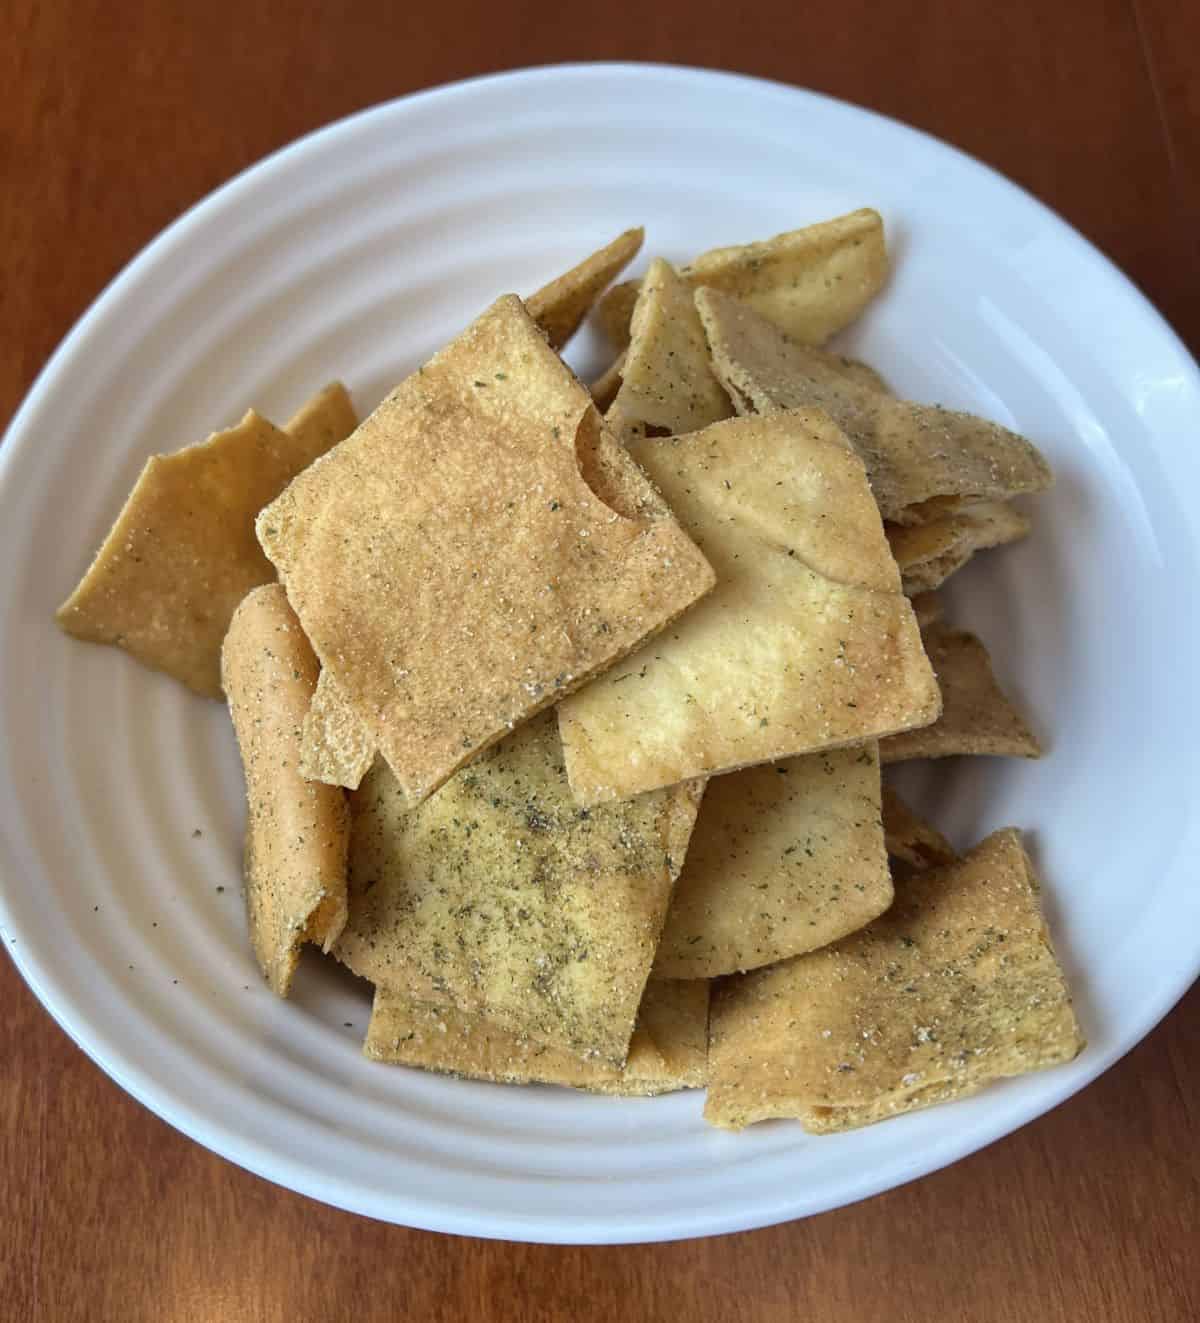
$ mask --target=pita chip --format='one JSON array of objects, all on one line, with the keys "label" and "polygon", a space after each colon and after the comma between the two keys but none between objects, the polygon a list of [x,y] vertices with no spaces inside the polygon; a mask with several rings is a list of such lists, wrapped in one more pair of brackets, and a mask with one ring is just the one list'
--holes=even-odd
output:
[{"label": "pita chip", "polygon": [[252,945],[267,982],[278,995],[286,997],[296,968],[302,943],[310,940],[328,950],[343,929],[347,913],[346,868],[349,820],[343,791],[305,781],[299,770],[298,732],[317,680],[317,661],[279,585],[271,584],[252,589],[235,612],[222,650],[222,675],[245,773],[248,807],[245,843],[245,891]]},{"label": "pita chip", "polygon": [[604,373],[589,385],[589,391],[598,410],[602,413],[606,413],[613,403],[620,388],[625,359],[625,354],[621,353]]},{"label": "pita chip", "polygon": [[530,315],[545,334],[554,349],[561,350],[579,327],[601,293],[628,264],[641,248],[644,238],[644,229],[638,227],[626,231],[609,243],[529,297],[525,302]]},{"label": "pita chip", "polygon": [[904,595],[860,461],[824,414],[800,413],[728,420],[687,436],[635,440],[629,448],[712,562],[719,580],[713,592],[667,631],[558,707],[571,787],[584,805],[622,798],[691,778],[875,738],[887,732],[930,723],[941,705],[909,601]]},{"label": "pita chip", "polygon": [[82,581],[56,614],[63,630],[82,640],[119,646],[147,666],[169,674],[203,696],[220,698],[220,648],[234,611],[250,589],[273,580],[276,574],[254,537],[254,518],[296,475],[338,440],[342,424],[353,427],[353,411],[344,387],[335,382],[303,407],[284,433],[252,410],[234,427],[174,453],[151,457]]},{"label": "pita chip", "polygon": [[882,818],[886,851],[889,858],[909,868],[920,869],[952,863],[958,857],[950,843],[933,827],[915,814],[897,793],[885,785],[882,790]]},{"label": "pita chip", "polygon": [[621,384],[606,418],[623,439],[648,428],[655,432],[674,434],[694,431],[731,416],[733,411],[726,393],[713,374],[707,342],[689,287],[683,283],[670,265],[661,259],[654,259],[642,283],[633,314],[630,342],[621,371]]},{"label": "pita chip", "polygon": [[904,401],[870,388],[831,355],[787,339],[774,324],[745,304],[709,288],[696,293],[697,307],[706,330],[716,373],[740,413],[821,408],[837,423],[866,465],[871,487],[884,519],[899,524],[926,523],[965,502],[1002,501],[1017,494],[1045,490],[1053,481],[1045,459],[1030,442],[1003,427],[965,413]]},{"label": "pita chip", "polygon": [[912,596],[911,600],[918,624],[923,631],[929,626],[941,620],[943,616],[943,605],[936,592],[926,591]]},{"label": "pita chip", "polygon": [[933,758],[958,755],[984,755],[1040,758],[1042,748],[1018,711],[996,683],[986,650],[976,635],[937,623],[926,629],[922,636],[942,692],[943,708],[940,719],[925,728],[903,732],[880,742],[880,753],[884,764],[917,758]]},{"label": "pita chip", "polygon": [[301,772],[306,779],[356,790],[372,764],[377,751],[369,732],[339,689],[330,672],[324,669],[320,672],[311,702],[304,718],[301,735]]},{"label": "pita chip", "polygon": [[715,1125],[735,1129],[772,1117],[796,1117],[815,1134],[846,1130],[976,1091],[991,1081],[1068,1062],[1084,1047],[1064,976],[1055,957],[1041,911],[1038,882],[1015,829],[991,835],[960,861],[913,873],[898,886],[894,906],[861,931],[833,945],[721,985],[712,1008],[709,1093],[704,1116]]},{"label": "pita chip", "polygon": [[643,643],[709,590],[714,573],[630,458],[601,423],[587,392],[547,343],[518,298],[502,297],[454,342],[398,387],[351,436],[300,477],[258,518],[258,534],[320,659],[409,797],[418,802],[501,736]]},{"label": "pita chip", "polygon": [[1017,541],[1027,535],[1031,527],[1029,519],[1007,502],[982,502],[964,506],[955,512],[921,525],[888,525],[885,529],[893,554],[900,569],[904,590],[911,595],[935,589],[971,559],[975,552]]},{"label": "pita chip", "polygon": [[597,320],[602,332],[617,350],[622,351],[627,348],[631,338],[631,324],[633,311],[636,304],[641,281],[636,279],[622,282],[613,286],[602,295],[597,304]]},{"label": "pita chip", "polygon": [[424,803],[410,808],[388,766],[379,760],[351,799],[350,918],[334,953],[355,972],[414,1001],[445,1004],[573,1056],[622,1065],[664,919],[674,876],[683,859],[698,805],[697,787],[682,787],[590,810],[580,810],[570,795],[553,713],[543,713],[485,752]]},{"label": "pita chip", "polygon": [[763,966],[826,945],[867,924],[891,904],[892,888],[880,818],[880,776],[876,746],[829,750],[716,777],[709,782],[667,917],[654,965],[655,977],[706,979]]},{"label": "pita chip", "polygon": [[504,1030],[483,1017],[444,1006],[412,1001],[383,987],[377,988],[363,1053],[370,1058],[473,1079],[513,1084],[548,1083],[619,1096],[651,1096],[705,1085],[707,1077],[708,984],[698,981],[652,981],[646,985],[625,1064],[619,1067],[596,1060],[588,1060]]}]

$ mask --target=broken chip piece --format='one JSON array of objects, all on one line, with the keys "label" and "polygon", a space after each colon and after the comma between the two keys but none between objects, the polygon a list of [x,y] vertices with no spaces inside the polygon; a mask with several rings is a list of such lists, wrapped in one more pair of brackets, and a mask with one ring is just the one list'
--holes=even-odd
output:
[{"label": "broken chip piece", "polygon": [[638,227],[627,231],[545,286],[524,301],[529,314],[546,335],[552,347],[560,351],[573,335],[602,292],[636,255],[643,243],[644,229]]},{"label": "broken chip piece", "polygon": [[756,968],[820,947],[862,927],[891,904],[892,888],[880,818],[880,778],[877,748],[872,743],[858,748],[830,750],[718,776],[709,781],[667,917],[654,965],[655,977],[703,979]]},{"label": "broken chip piece", "polygon": [[683,780],[862,740],[931,722],[940,710],[940,699],[908,599],[899,592],[899,576],[860,462],[827,417],[816,412],[728,420],[684,437],[636,439],[629,448],[717,569],[718,585],[704,601],[638,652],[558,706],[570,782],[581,804],[627,797]]},{"label": "broken chip piece", "polygon": [[908,868],[926,868],[950,863],[958,857],[950,843],[931,825],[916,815],[896,792],[886,785],[882,789],[882,819],[886,851],[889,858]]},{"label": "broken chip piece", "polygon": [[808,1131],[823,1133],[849,1129],[975,1091],[990,1081],[1071,1061],[1083,1047],[1082,1035],[1041,913],[1038,884],[1017,832],[1008,828],[989,837],[958,862],[912,874],[898,885],[894,905],[865,929],[831,946],[720,985],[712,1009],[709,1094],[704,1116],[715,1125],[735,1129],[772,1117],[797,1117]]},{"label": "broken chip piece", "polygon": [[248,814],[245,838],[245,893],[252,945],[266,979],[276,994],[286,997],[298,962],[301,945],[308,940],[328,949],[341,933],[347,917],[347,857],[349,821],[343,791],[303,780],[299,770],[298,732],[317,681],[318,664],[280,585],[270,584],[253,589],[235,611],[222,651],[222,676],[245,773]]},{"label": "broken chip piece", "polygon": [[414,1001],[447,1003],[509,1031],[576,1056],[621,1066],[663,923],[674,876],[683,859],[696,811],[696,787],[681,787],[589,810],[578,808],[569,792],[553,713],[544,713],[484,753],[425,802],[411,808],[385,763],[379,760],[351,799],[350,918],[334,953],[355,972]]},{"label": "broken chip piece", "polygon": [[997,501],[963,505],[958,510],[925,524],[907,526],[887,524],[885,531],[894,556],[900,569],[904,591],[912,595],[936,589],[970,560],[976,552],[1014,542],[1027,535],[1031,526],[1029,519],[1009,503]]},{"label": "broken chip piece", "polygon": [[595,1060],[589,1060],[502,1029],[484,1017],[445,1006],[416,1002],[383,987],[377,988],[363,1051],[370,1059],[426,1069],[472,1079],[514,1084],[550,1084],[621,1096],[652,1096],[684,1089],[703,1087],[707,1079],[708,984],[703,981],[653,980],[646,985],[625,1064],[619,1067]]},{"label": "broken chip piece", "polygon": [[426,797],[476,754],[662,629],[713,585],[713,572],[623,449],[599,423],[591,398],[548,345],[516,296],[506,296],[389,396],[355,433],[289,487],[258,519],[259,533],[320,660],[413,801]]}]

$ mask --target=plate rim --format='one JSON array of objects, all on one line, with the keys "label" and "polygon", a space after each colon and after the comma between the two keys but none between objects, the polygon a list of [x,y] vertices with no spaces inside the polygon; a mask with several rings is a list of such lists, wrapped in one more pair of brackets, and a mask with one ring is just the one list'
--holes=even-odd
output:
[{"label": "plate rim", "polygon": [[[390,1208],[366,1211],[353,1199],[353,1183],[337,1182],[203,1114],[176,1096],[171,1086],[137,1065],[110,1035],[91,1031],[86,1010],[59,993],[54,976],[12,926],[5,879],[21,874],[9,837],[12,827],[0,822],[3,869],[0,879],[0,937],[27,985],[71,1040],[125,1091],[174,1128],[225,1159],[272,1182],[347,1211],[424,1230],[529,1242],[586,1244],[666,1241],[754,1229],[842,1207],[938,1170],[991,1144],[1058,1106],[1091,1083],[1142,1041],[1182,998],[1200,973],[1200,939],[1191,964],[1143,1013],[1130,1040],[1098,1052],[1079,1077],[1060,1088],[1051,1104],[1016,1107],[998,1123],[993,1117],[960,1132],[933,1164],[923,1159],[899,1179],[860,1178],[851,1193],[789,1201],[723,1215],[672,1213],[670,1227],[656,1214],[645,1224],[557,1226],[513,1208],[503,1221],[492,1212],[466,1215],[455,1205],[440,1205],[427,1195],[393,1194]],[[491,73],[426,88],[364,108],[305,133],[250,164],[188,207],[144,246],[104,286],[47,359],[6,427],[0,450],[0,501],[6,498],[8,474],[23,446],[29,443],[26,423],[55,389],[97,322],[170,248],[213,213],[326,140],[352,131],[360,122],[380,118],[415,103],[447,101],[500,84],[532,83],[549,78],[626,77],[716,81],[724,91],[766,88],[789,98],[827,103],[894,133],[912,137],[1014,194],[1072,240],[1137,307],[1139,312],[1190,373],[1192,389],[1200,394],[1200,370],[1185,343],[1136,283],[1093,243],[1052,208],[999,171],[935,135],[853,102],[782,82],[724,70],[657,62],[598,61],[543,64]]]}]

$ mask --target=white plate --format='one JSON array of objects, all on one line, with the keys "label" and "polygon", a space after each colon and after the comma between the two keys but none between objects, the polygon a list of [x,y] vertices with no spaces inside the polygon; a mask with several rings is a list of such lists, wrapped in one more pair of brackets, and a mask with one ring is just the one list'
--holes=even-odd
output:
[{"label": "white plate", "polygon": [[[453,86],[380,107],[305,139],[241,176],[181,219],[131,264],[77,326],[36,383],[0,452],[0,864],[3,941],[52,1015],[117,1082],[185,1133],[253,1171],[322,1200],[386,1220],[462,1233],[546,1241],[636,1241],[735,1231],[829,1209],[924,1174],[986,1144],[1066,1098],[1129,1049],[1182,994],[1200,965],[1196,672],[1200,382],[1194,362],[1134,288],[1077,234],[1017,188],[952,149],[893,122],[798,90],[717,74],[652,66],[545,68]],[[342,374],[364,410],[501,291],[527,292],[627,224],[646,223],[649,252],[681,259],[710,245],[764,235],[869,203],[884,211],[897,264],[892,287],[847,340],[909,395],[975,409],[1038,439],[1060,475],[1026,544],[981,558],[952,585],[952,616],[977,629],[1053,749],[1042,763],[976,760],[923,773],[925,803],[961,844],[1002,823],[1025,826],[1048,885],[1050,915],[1091,1045],[1074,1065],[991,1088],[978,1097],[844,1136],[812,1139],[785,1122],[733,1136],[704,1127],[698,1094],[629,1102],[465,1083],[367,1063],[358,1053],[369,1007],[365,987],[310,959],[288,1004],[265,991],[247,949],[238,883],[243,791],[226,713],[116,652],[66,640],[50,618],[105,532],[147,454],[196,440],[252,403],[281,419],[316,385]],[[574,360],[598,368],[598,345],[584,338]]]}]

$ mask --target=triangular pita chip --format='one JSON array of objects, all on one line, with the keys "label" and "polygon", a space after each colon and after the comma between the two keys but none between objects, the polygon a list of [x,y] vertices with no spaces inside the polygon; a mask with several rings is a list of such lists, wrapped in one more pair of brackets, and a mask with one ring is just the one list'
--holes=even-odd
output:
[{"label": "triangular pita chip", "polygon": [[251,940],[260,965],[273,991],[286,997],[305,940],[328,949],[341,932],[347,916],[346,869],[349,821],[343,791],[303,780],[299,770],[299,729],[317,680],[318,664],[280,585],[272,584],[253,589],[235,612],[222,650],[222,675],[244,768],[248,805],[245,845],[245,890]]},{"label": "triangular pita chip", "polygon": [[415,1002],[382,987],[377,989],[363,1052],[372,1059],[482,1080],[514,1084],[544,1083],[621,1096],[650,1096],[690,1088],[702,1088],[707,1079],[708,984],[700,981],[651,981],[646,985],[625,1064],[619,1067],[577,1056],[506,1031],[481,1016],[434,1004]]},{"label": "triangular pita chip", "polygon": [[900,570],[904,589],[909,595],[935,589],[971,559],[975,552],[1017,541],[1027,535],[1031,527],[1029,519],[1007,502],[983,502],[964,506],[956,512],[922,525],[906,526],[891,524],[884,529]]},{"label": "triangular pita chip", "polygon": [[355,790],[372,766],[377,751],[369,732],[341,692],[329,671],[322,669],[303,724],[301,738],[301,772],[305,778]]},{"label": "triangular pita chip", "polygon": [[487,751],[424,803],[409,809],[394,777],[380,760],[351,798],[350,919],[334,953],[357,973],[419,1001],[445,1003],[489,1019],[500,1027],[576,1055],[622,1064],[663,922],[674,874],[682,862],[697,808],[696,787],[683,787],[592,810],[580,810],[569,793],[553,713],[545,713]]},{"label": "triangular pita chip", "polygon": [[323,390],[292,419],[286,434],[251,410],[236,426],[172,454],[151,456],[86,575],[56,615],[61,627],[76,638],[119,646],[147,666],[166,672],[201,695],[220,698],[220,651],[235,608],[252,588],[272,581],[276,574],[254,538],[254,517],[301,471],[355,426],[353,412],[344,388],[337,382]]},{"label": "triangular pita chip", "polygon": [[941,704],[910,605],[899,591],[899,578],[860,462],[825,415],[796,413],[774,417],[733,419],[683,437],[638,439],[630,448],[717,569],[718,585],[711,595],[663,634],[558,707],[571,786],[582,803],[593,804],[699,776],[867,739],[934,720]]},{"label": "triangular pita chip", "polygon": [[1020,714],[996,683],[986,650],[976,635],[937,623],[923,631],[922,637],[944,698],[941,718],[925,728],[906,731],[880,741],[880,753],[884,764],[918,758],[933,758],[958,755],[986,755],[1037,758],[1042,748]]},{"label": "triangular pita chip", "polygon": [[390,395],[353,435],[297,480],[257,519],[260,541],[277,568],[317,655],[412,799],[420,800],[496,739],[650,638],[711,587],[714,573],[620,445],[600,424],[589,395],[548,345],[516,296],[506,296]]},{"label": "triangular pita chip", "polygon": [[1030,442],[1003,427],[968,414],[898,399],[865,385],[830,355],[789,340],[777,327],[745,304],[709,288],[696,292],[697,305],[708,337],[716,372],[739,412],[767,413],[800,408],[821,408],[838,424],[866,465],[871,486],[884,519],[901,524],[923,523],[945,512],[945,506],[928,502],[994,501],[1050,487],[1053,478],[1045,460]]},{"label": "triangular pita chip", "polygon": [[[679,275],[693,288],[711,287],[740,298],[801,343],[821,344],[853,321],[886,282],[889,266],[882,221],[874,210],[863,209],[841,217],[778,235],[768,240],[710,250],[682,268]],[[627,345],[637,282],[626,282],[610,290],[600,304],[599,318],[602,329],[619,350]]]},{"label": "triangular pita chip", "polygon": [[575,332],[602,292],[633,258],[641,248],[645,231],[638,227],[626,231],[609,243],[529,297],[525,302],[530,315],[547,336],[552,347],[560,351]]},{"label": "triangular pita chip", "polygon": [[877,748],[870,746],[832,750],[742,770],[710,780],[671,903],[654,966],[656,976],[699,980],[752,969],[820,947],[862,927],[891,904],[892,888],[880,819],[880,784]]},{"label": "triangular pita chip", "polygon": [[798,1117],[806,1129],[821,1133],[851,1128],[975,1091],[990,1081],[1071,1061],[1084,1046],[1068,989],[1052,949],[1040,908],[1038,884],[1015,829],[994,833],[961,860],[941,868],[914,872],[898,886],[894,906],[863,930],[834,945],[723,984],[714,998],[706,1120],[732,1130],[772,1117]]},{"label": "triangular pita chip", "polygon": [[943,865],[954,861],[958,856],[948,841],[933,827],[915,814],[898,794],[885,785],[882,790],[882,818],[887,856],[906,867],[919,869]]},{"label": "triangular pita chip", "polygon": [[674,434],[694,431],[731,416],[733,411],[726,393],[713,374],[708,347],[691,292],[666,261],[654,259],[642,283],[633,316],[630,342],[621,371],[621,384],[607,416],[621,438],[649,428],[652,432]]}]

